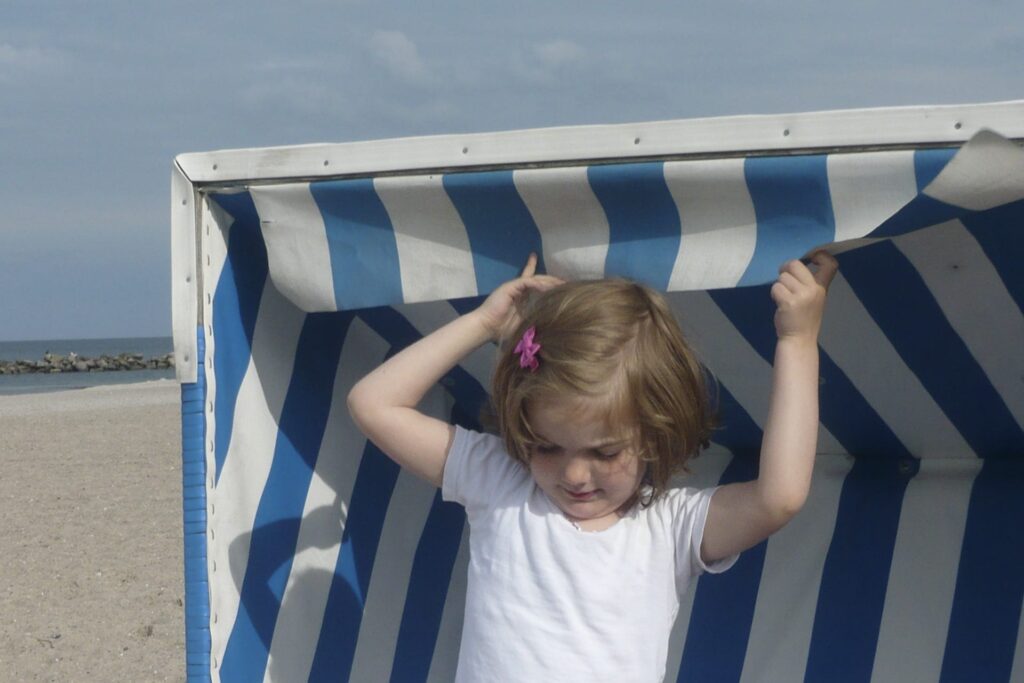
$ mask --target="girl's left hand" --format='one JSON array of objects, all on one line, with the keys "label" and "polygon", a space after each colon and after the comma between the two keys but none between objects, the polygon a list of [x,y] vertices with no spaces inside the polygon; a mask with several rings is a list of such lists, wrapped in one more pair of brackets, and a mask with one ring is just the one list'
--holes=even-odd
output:
[{"label": "girl's left hand", "polygon": [[815,273],[799,260],[792,260],[785,263],[779,268],[780,276],[771,289],[771,297],[776,304],[775,325],[779,340],[790,338],[804,339],[816,342],[822,319],[827,290],[838,269],[838,263],[832,255],[823,250],[817,250],[809,259],[818,267]]},{"label": "girl's left hand", "polygon": [[532,291],[538,292],[547,290],[564,283],[562,279],[552,276],[535,274],[537,259],[536,253],[531,253],[520,277],[504,283],[491,293],[484,302],[474,313],[481,321],[492,341],[502,341],[520,322],[520,307],[525,297]]}]

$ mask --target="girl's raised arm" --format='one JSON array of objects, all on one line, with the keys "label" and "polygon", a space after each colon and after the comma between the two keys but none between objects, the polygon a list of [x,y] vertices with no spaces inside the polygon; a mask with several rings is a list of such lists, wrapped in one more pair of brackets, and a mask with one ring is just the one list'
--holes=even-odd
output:
[{"label": "girl's raised arm", "polygon": [[348,406],[355,423],[366,436],[402,467],[437,486],[441,485],[444,467],[454,428],[445,422],[421,413],[416,407],[429,389],[447,372],[469,353],[487,341],[495,340],[518,323],[517,303],[528,290],[544,290],[561,283],[556,277],[535,274],[536,256],[532,253],[521,276],[504,284],[492,293],[479,308],[456,319],[396,354],[357,383],[348,395]]},{"label": "girl's raised arm", "polygon": [[780,277],[770,290],[777,307],[775,322],[778,339],[775,354],[770,402],[761,449],[758,480],[722,486],[712,497],[701,547],[702,558],[707,562],[723,559],[757,544],[785,525],[802,507],[809,491],[817,442],[819,366],[817,341],[828,287],[837,270],[837,261],[828,252],[818,251],[810,259],[819,267],[814,274],[800,261],[789,261],[780,268]]}]

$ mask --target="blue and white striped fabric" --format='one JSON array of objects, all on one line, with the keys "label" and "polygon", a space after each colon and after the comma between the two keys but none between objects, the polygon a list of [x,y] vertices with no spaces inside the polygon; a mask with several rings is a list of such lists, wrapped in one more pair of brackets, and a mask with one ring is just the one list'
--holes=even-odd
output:
[{"label": "blue and white striped fabric", "polygon": [[[204,239],[207,528],[206,566],[209,589],[209,670],[189,672],[194,681],[450,681],[460,638],[467,552],[464,515],[429,486],[403,473],[357,432],[343,400],[356,380],[391,354],[473,306],[538,251],[546,271],[571,278],[625,275],[665,291],[699,353],[718,379],[723,427],[688,482],[697,486],[753,478],[768,398],[774,335],[769,287],[781,262],[828,243],[840,260],[821,337],[821,426],[815,479],[808,505],[793,523],[720,576],[704,576],[682,601],[666,681],[1024,681],[1024,534],[1024,179],[1024,151],[993,133],[981,133],[962,149],[633,163],[275,184],[209,196],[215,226]],[[481,348],[448,374],[423,402],[429,413],[472,427],[486,398],[492,350]]]}]

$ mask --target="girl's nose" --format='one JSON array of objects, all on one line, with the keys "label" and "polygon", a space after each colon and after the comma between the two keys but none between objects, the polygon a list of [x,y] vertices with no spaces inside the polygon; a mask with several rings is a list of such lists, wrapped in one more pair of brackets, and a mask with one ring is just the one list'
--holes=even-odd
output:
[{"label": "girl's nose", "polygon": [[563,469],[562,478],[568,488],[584,488],[589,482],[589,466],[585,457],[572,454],[567,454]]}]

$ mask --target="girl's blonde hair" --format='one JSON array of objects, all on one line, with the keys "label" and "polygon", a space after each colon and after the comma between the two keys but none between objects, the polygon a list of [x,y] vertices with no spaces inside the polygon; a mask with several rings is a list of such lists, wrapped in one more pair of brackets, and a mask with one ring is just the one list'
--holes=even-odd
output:
[{"label": "girl's blonde hair", "polygon": [[[665,491],[672,475],[685,470],[687,461],[706,447],[715,424],[703,368],[684,339],[683,334],[664,297],[644,285],[621,279],[570,282],[535,296],[527,305],[521,323],[503,342],[493,380],[492,398],[499,431],[511,456],[528,465],[531,445],[538,442],[527,413],[531,404],[579,399],[605,416],[613,430],[632,437],[641,460],[646,463],[645,482],[652,487],[652,499]],[[520,366],[520,357],[513,349],[530,326],[535,328],[535,342],[540,344],[536,372]]]}]

